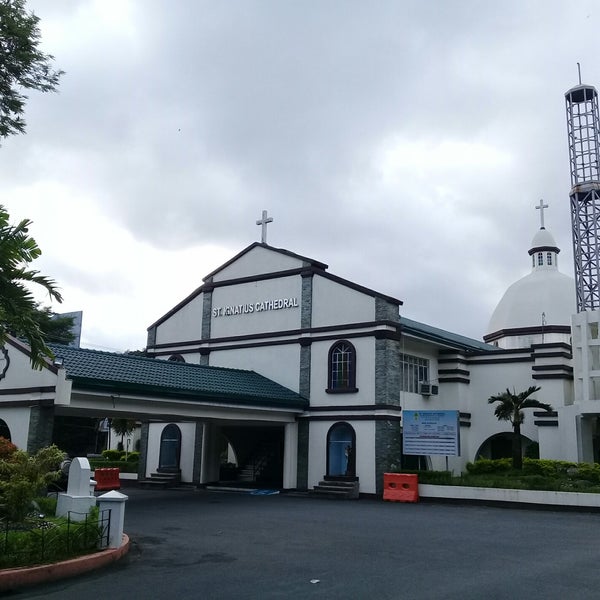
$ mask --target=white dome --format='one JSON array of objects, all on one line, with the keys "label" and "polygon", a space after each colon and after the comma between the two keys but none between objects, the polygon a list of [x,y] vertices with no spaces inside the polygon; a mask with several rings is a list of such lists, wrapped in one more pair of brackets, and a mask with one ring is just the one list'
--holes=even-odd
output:
[{"label": "white dome", "polygon": [[551,332],[552,325],[557,336],[554,340],[568,339],[568,331],[564,327],[570,327],[571,317],[576,311],[575,283],[573,278],[559,272],[557,264],[559,250],[552,234],[543,227],[535,233],[529,252],[532,269],[531,273],[512,284],[507,290],[499,302],[490,319],[486,341],[492,341],[504,347],[517,347],[544,340],[548,341],[548,335],[544,339],[543,331]]},{"label": "white dome", "polygon": [[534,249],[545,247],[543,248],[557,248],[557,246],[553,236],[547,229],[541,227],[536,233],[532,241],[531,248]]},{"label": "white dome", "polygon": [[534,269],[531,273],[511,285],[505,293],[493,313],[489,323],[488,332],[493,333],[501,330],[530,327],[537,327],[542,325],[542,313],[544,313],[545,323],[549,325],[570,325],[571,315],[576,312],[575,303],[575,288],[573,278],[563,274],[557,270],[543,269]]}]

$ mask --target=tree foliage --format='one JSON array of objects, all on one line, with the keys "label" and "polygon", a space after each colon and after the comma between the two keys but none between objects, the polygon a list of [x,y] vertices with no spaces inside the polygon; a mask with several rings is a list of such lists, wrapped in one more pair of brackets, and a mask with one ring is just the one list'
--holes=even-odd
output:
[{"label": "tree foliage", "polygon": [[116,434],[121,436],[121,445],[123,445],[125,435],[128,435],[134,431],[136,427],[136,421],[131,419],[119,418],[113,418],[111,421],[111,428],[114,432]]},{"label": "tree foliage", "polygon": [[517,394],[515,390],[512,392],[507,388],[506,392],[492,396],[488,399],[488,403],[492,404],[497,402],[494,413],[498,420],[508,420],[512,425],[513,429],[512,456],[513,468],[518,469],[522,469],[522,443],[520,429],[521,424],[524,422],[524,409],[533,408],[541,409],[547,411],[553,411],[551,405],[539,401],[530,397],[541,389],[540,387],[531,386],[526,390]]},{"label": "tree foliage", "polygon": [[70,344],[76,337],[72,330],[74,318],[70,316],[62,316],[57,314],[48,307],[44,307],[37,303],[33,318],[39,328],[43,336],[46,343]]},{"label": "tree foliage", "polygon": [[38,25],[39,17],[26,11],[25,0],[0,0],[0,138],[24,132],[26,124],[23,118],[25,103],[28,98],[22,91],[31,89],[43,92],[55,91],[63,71],[52,69],[53,56],[39,51],[41,37]]},{"label": "tree foliage", "polygon": [[33,238],[29,236],[28,231],[31,221],[26,218],[14,226],[9,223],[9,213],[0,205],[0,347],[4,344],[8,334],[24,338],[31,347],[31,363],[34,368],[41,368],[44,363],[44,357],[52,357],[52,353],[47,346],[41,329],[37,321],[37,305],[29,288],[31,284],[43,287],[51,298],[62,303],[62,298],[54,281],[36,271],[28,268],[29,264],[41,255],[41,251]]}]

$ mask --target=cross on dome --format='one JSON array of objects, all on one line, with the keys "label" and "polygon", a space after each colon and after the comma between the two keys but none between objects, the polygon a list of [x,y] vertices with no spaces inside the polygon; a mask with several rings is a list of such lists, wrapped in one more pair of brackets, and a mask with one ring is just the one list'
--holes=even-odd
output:
[{"label": "cross on dome", "polygon": [[541,228],[540,226],[541,229],[545,229],[544,220],[544,209],[549,207],[549,205],[548,204],[544,204],[542,199],[540,199],[540,204],[534,207],[539,210],[540,210]]},{"label": "cross on dome", "polygon": [[267,210],[262,210],[262,218],[256,221],[256,225],[260,225],[262,229],[261,230],[261,243],[267,243],[267,224],[273,222],[273,217],[267,217]]}]

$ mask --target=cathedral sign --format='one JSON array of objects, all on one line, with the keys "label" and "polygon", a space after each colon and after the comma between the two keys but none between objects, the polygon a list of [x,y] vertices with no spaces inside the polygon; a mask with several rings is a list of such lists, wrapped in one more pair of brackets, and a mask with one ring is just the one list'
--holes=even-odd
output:
[{"label": "cathedral sign", "polygon": [[289,298],[280,298],[264,301],[260,301],[253,303],[245,303],[233,305],[228,305],[217,307],[213,307],[212,312],[212,317],[218,317],[231,316],[243,314],[249,314],[275,310],[299,308],[299,302],[297,297],[291,297]]}]

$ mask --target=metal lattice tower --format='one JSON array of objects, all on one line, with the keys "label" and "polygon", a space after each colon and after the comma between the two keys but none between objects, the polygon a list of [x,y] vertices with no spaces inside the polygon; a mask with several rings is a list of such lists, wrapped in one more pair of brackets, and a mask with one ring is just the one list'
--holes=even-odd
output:
[{"label": "metal lattice tower", "polygon": [[600,309],[600,167],[599,163],[600,139],[600,123],[597,92],[594,87],[580,84],[565,93],[569,145],[571,184],[570,199],[575,277],[578,312]]}]

